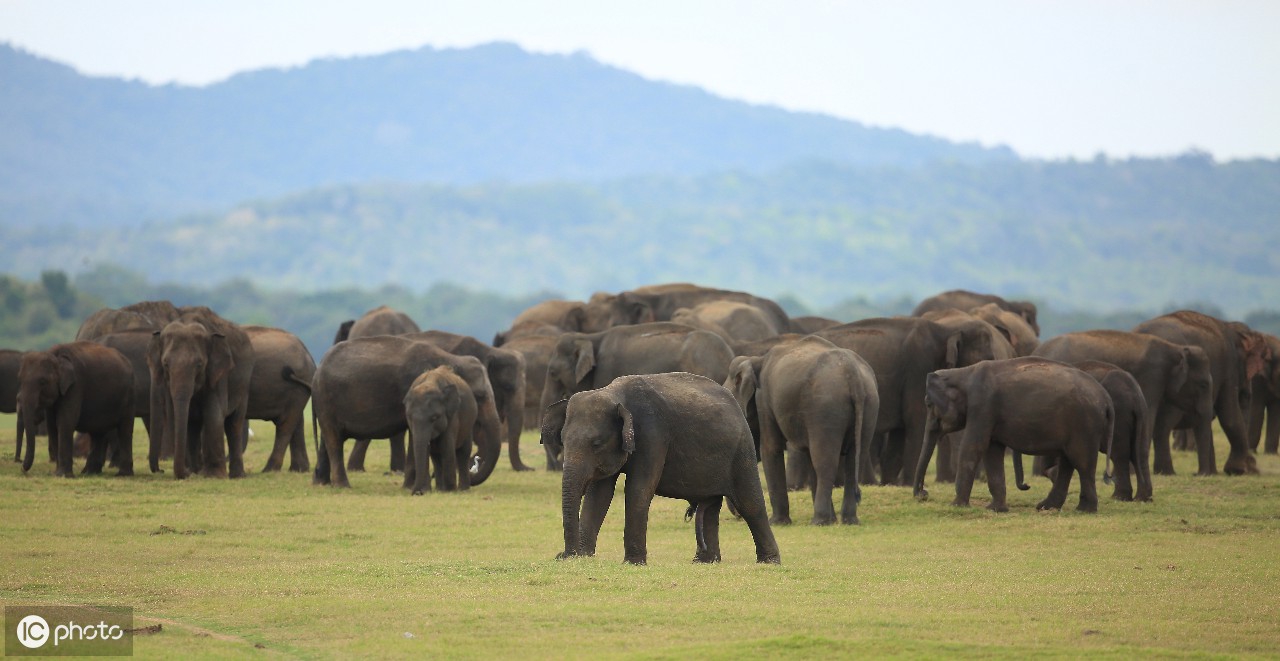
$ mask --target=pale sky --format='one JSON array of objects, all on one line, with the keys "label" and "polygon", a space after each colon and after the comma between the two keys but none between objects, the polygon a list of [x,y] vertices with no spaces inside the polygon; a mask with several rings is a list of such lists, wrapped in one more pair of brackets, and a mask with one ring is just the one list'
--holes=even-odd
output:
[{"label": "pale sky", "polygon": [[1280,0],[896,0],[890,1],[776,0],[362,0],[358,2],[283,0],[0,0],[0,40],[91,74],[136,78],[153,83],[209,84],[244,70],[300,65],[315,58],[379,53],[422,46],[463,47],[500,40],[516,43],[531,51],[562,53],[585,50],[599,60],[653,79],[696,85],[721,96],[809,111],[956,140],[1008,145],[1028,157],[1164,156],[1199,147],[1222,159],[1280,156]]}]

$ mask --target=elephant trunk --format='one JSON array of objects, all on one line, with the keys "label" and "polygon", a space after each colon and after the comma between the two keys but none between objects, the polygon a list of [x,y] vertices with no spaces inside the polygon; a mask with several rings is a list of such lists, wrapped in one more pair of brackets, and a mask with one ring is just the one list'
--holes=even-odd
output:
[{"label": "elephant trunk", "polygon": [[585,489],[585,482],[580,475],[580,469],[566,465],[562,478],[562,516],[564,539],[564,551],[557,558],[561,559],[578,555],[580,544],[580,515],[581,503]]},{"label": "elephant trunk", "polygon": [[927,415],[923,443],[917,463],[914,482],[913,495],[917,500],[926,501],[928,497],[928,493],[924,486],[924,481],[928,466],[935,448],[940,430],[940,424],[931,408]]},{"label": "elephant trunk", "polygon": [[1015,484],[1019,490],[1025,491],[1031,488],[1024,480],[1024,476],[1023,454],[1016,450],[1012,450],[1015,480]]},{"label": "elephant trunk", "polygon": [[517,470],[526,470],[527,468],[522,462],[519,451],[520,436],[524,427],[524,407],[526,386],[523,370],[521,368],[516,388],[505,403],[505,419],[509,457],[512,467]]},{"label": "elephant trunk", "polygon": [[471,459],[471,485],[475,486],[484,482],[494,470],[500,456],[502,439],[501,428],[494,400],[491,396],[483,402],[479,409],[476,424],[478,434],[473,434],[477,444],[477,454]]},{"label": "elephant trunk", "polygon": [[[166,435],[172,439],[173,445],[173,471],[176,479],[184,479],[189,474],[188,461],[195,458],[188,458],[188,428],[191,402],[194,395],[194,386],[190,384],[171,383],[170,390],[170,398],[172,405],[168,413],[170,424]],[[153,459],[153,466],[157,459]]]},{"label": "elephant trunk", "polygon": [[28,472],[34,463],[36,437],[41,415],[32,402],[21,402],[18,408],[18,428],[19,432],[18,443],[22,442],[22,432],[26,433],[26,453],[22,460],[23,472]]}]

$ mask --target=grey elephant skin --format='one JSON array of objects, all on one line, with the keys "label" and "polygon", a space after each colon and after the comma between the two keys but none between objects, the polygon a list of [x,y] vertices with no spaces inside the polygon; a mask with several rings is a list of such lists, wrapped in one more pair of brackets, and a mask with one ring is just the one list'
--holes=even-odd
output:
[{"label": "grey elephant skin", "polygon": [[492,346],[499,347],[516,338],[529,335],[549,335],[556,336],[565,332],[587,332],[586,303],[579,301],[554,299],[537,303],[523,311],[514,319],[509,329],[496,333]]},{"label": "grey elephant skin", "polygon": [[493,471],[500,454],[500,426],[492,392],[484,366],[478,359],[468,356],[456,356],[429,344],[398,336],[376,336],[345,341],[332,347],[322,359],[313,382],[312,404],[318,426],[318,454],[313,483],[350,487],[342,462],[342,446],[347,438],[385,438],[408,431],[403,400],[413,383],[422,373],[440,366],[449,366],[466,381],[476,402],[478,415],[473,437],[477,441],[478,455],[467,462],[473,486],[483,483]]},{"label": "grey elephant skin", "polygon": [[1249,441],[1251,449],[1256,453],[1262,440],[1265,417],[1265,453],[1275,455],[1280,448],[1280,338],[1265,334],[1264,338],[1270,347],[1271,357],[1267,362],[1265,369],[1254,377],[1249,412]]},{"label": "grey elephant skin", "polygon": [[469,336],[436,330],[405,335],[412,339],[426,342],[459,356],[466,355],[476,357],[485,365],[495,397],[495,403],[508,447],[508,456],[512,469],[519,471],[533,470],[522,462],[520,454],[520,435],[524,427],[526,372],[525,358],[522,354],[509,348],[496,348]]},{"label": "grey elephant skin", "polygon": [[[541,406],[543,413],[542,429],[546,430],[549,420],[555,427],[563,416],[563,406],[552,407],[578,392],[604,387],[619,376],[673,372],[688,372],[709,378],[719,384],[726,378],[733,353],[723,339],[713,333],[670,322],[660,322],[616,327],[599,333],[568,333],[560,336],[548,363]],[[543,433],[543,443],[554,457],[559,455],[559,437]]]},{"label": "grey elephant skin", "polygon": [[925,443],[915,473],[914,492],[917,499],[926,500],[929,496],[923,485],[929,459],[939,434],[963,430],[954,506],[968,506],[978,463],[984,461],[992,500],[987,509],[999,512],[1007,511],[1004,460],[1006,447],[1027,454],[1056,456],[1060,465],[1053,487],[1045,499],[1036,505],[1038,510],[1062,508],[1073,473],[1079,473],[1081,484],[1078,511],[1097,512],[1098,503],[1095,476],[1099,448],[1109,449],[1114,422],[1114,409],[1108,392],[1091,376],[1071,366],[1034,357],[998,361],[989,361],[963,368],[940,370],[929,375],[924,395],[928,412]]},{"label": "grey elephant skin", "polygon": [[[1242,407],[1242,400],[1247,403],[1252,379],[1263,370],[1270,350],[1263,337],[1243,324],[1226,322],[1194,311],[1183,310],[1161,316],[1138,325],[1133,330],[1138,333],[1153,335],[1175,343],[1202,348],[1208,358],[1212,380],[1213,412],[1206,416],[1186,413],[1166,421],[1172,428],[1186,427],[1194,430],[1198,462],[1198,475],[1209,475],[1218,472],[1210,423],[1215,415],[1229,441],[1230,451],[1222,471],[1230,475],[1257,474],[1256,460],[1248,440],[1247,405]],[[1174,470],[1169,450],[1169,431],[1157,426],[1153,442],[1156,448],[1156,473],[1172,474]]]},{"label": "grey elephant skin", "polygon": [[[935,370],[969,365],[993,358],[992,331],[989,325],[974,320],[951,328],[920,318],[901,317],[869,319],[826,329],[814,334],[842,348],[854,351],[872,367],[876,375],[880,406],[877,416],[876,436],[889,434],[878,454],[873,441],[871,449],[872,461],[879,459],[882,484],[910,484],[924,434],[926,412],[922,395],[927,375]],[[860,466],[860,483],[872,483],[871,466]]]},{"label": "grey elephant skin", "polygon": [[[341,324],[335,336],[334,345],[345,340],[385,335],[402,335],[421,332],[420,327],[407,314],[384,305],[365,312],[359,319],[346,321]],[[405,460],[405,440],[403,432],[390,437],[390,470],[395,473],[404,470]],[[368,438],[357,438],[347,464],[347,471],[365,471],[365,458],[370,441]]]},{"label": "grey elephant skin", "polygon": [[435,464],[436,488],[442,491],[467,490],[471,484],[469,466],[472,444],[472,432],[478,413],[473,393],[465,381],[448,366],[441,366],[425,372],[414,381],[404,399],[405,415],[412,439],[409,446],[403,487],[412,489],[412,495],[420,495],[431,490],[428,460]]},{"label": "grey elephant skin", "polygon": [[716,300],[700,304],[692,308],[679,308],[672,314],[671,321],[714,332],[730,343],[739,341],[748,342],[763,340],[787,331],[787,327],[779,327],[769,313],[759,307],[744,302],[725,300]]},{"label": "grey elephant skin", "polygon": [[101,473],[105,462],[109,435],[114,435],[119,448],[118,476],[133,475],[132,450],[134,384],[132,366],[120,352],[97,343],[80,341],[55,346],[47,351],[24,352],[19,370],[18,407],[27,430],[27,451],[23,463],[23,472],[30,471],[34,457],[35,426],[47,422],[50,439],[57,442],[55,475],[73,478],[73,438],[77,430],[91,435],[91,450],[83,470],[87,474]]},{"label": "grey elephant skin", "polygon": [[944,309],[955,309],[967,311],[989,304],[995,304],[1000,308],[1020,315],[1033,330],[1037,338],[1040,334],[1040,328],[1037,321],[1038,312],[1035,304],[1028,301],[1009,301],[999,296],[972,292],[965,290],[950,290],[925,299],[913,310],[912,316],[920,316],[929,311]]},{"label": "grey elephant skin", "polygon": [[[126,357],[133,369],[134,381],[133,413],[134,417],[141,420],[149,438],[152,434],[150,405],[151,379],[147,357],[155,330],[133,329],[109,333],[91,341],[113,348]],[[116,450],[112,457],[112,465],[118,465],[120,457],[120,449],[113,435],[109,440],[109,445],[116,445]]]},{"label": "grey elephant skin", "polygon": [[761,357],[736,357],[724,386],[733,392],[745,415],[758,417],[759,449],[773,513],[769,521],[774,524],[791,523],[783,451],[791,451],[793,461],[809,461],[815,477],[812,489],[814,512],[811,523],[822,526],[837,521],[832,496],[838,470],[844,470],[844,491],[839,520],[845,524],[857,524],[861,491],[857,479],[859,462],[869,460],[866,445],[874,434],[879,404],[875,376],[870,366],[854,352],[842,349],[821,338],[812,336],[773,349]]},{"label": "grey elephant skin", "polygon": [[180,317],[155,333],[147,355],[151,377],[150,409],[152,416],[149,462],[152,472],[160,472],[161,438],[172,438],[174,450],[173,472],[176,479],[185,479],[193,470],[210,477],[240,478],[245,475],[243,461],[250,385],[256,357],[247,334],[237,325],[224,319],[208,308],[197,306],[180,308]]},{"label": "grey elephant skin", "polygon": [[696,520],[696,562],[720,561],[718,518],[723,499],[727,496],[749,527],[755,543],[757,563],[780,563],[780,554],[767,517],[756,464],[755,446],[736,400],[722,385],[687,372],[623,377],[602,388],[574,395],[569,401],[561,434],[564,440],[564,472],[562,480],[562,512],[565,548],[558,558],[594,554],[602,522],[612,500],[619,475],[626,474],[625,491],[624,561],[637,565],[647,563],[647,518],[654,495],[688,500]]},{"label": "grey elephant skin", "polygon": [[1129,373],[1138,382],[1147,406],[1147,417],[1143,427],[1151,431],[1157,472],[1162,460],[1172,469],[1172,461],[1168,444],[1161,447],[1156,441],[1163,435],[1167,438],[1170,430],[1185,412],[1194,414],[1198,424],[1208,427],[1213,415],[1212,379],[1208,356],[1201,348],[1170,342],[1154,335],[1112,330],[1094,330],[1059,335],[1041,344],[1033,355],[1072,364],[1092,360],[1113,364]]},{"label": "grey elephant skin", "polygon": [[298,336],[281,329],[261,326],[246,326],[242,328],[248,336],[255,355],[255,363],[249,391],[247,419],[271,421],[275,428],[273,449],[262,472],[281,471],[286,450],[290,451],[290,472],[309,472],[311,468],[305,438],[304,412],[311,395],[311,383],[316,371],[316,363]]}]

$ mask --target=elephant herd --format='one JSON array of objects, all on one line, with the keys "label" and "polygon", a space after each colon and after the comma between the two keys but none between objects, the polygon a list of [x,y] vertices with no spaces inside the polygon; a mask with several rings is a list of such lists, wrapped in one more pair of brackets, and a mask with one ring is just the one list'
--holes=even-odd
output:
[{"label": "elephant herd", "polygon": [[[1097,462],[1115,466],[1115,500],[1152,499],[1152,475],[1173,473],[1170,436],[1177,433],[1197,452],[1199,475],[1218,472],[1210,423],[1217,418],[1231,446],[1222,471],[1232,475],[1258,472],[1254,455],[1267,420],[1266,451],[1276,452],[1280,430],[1280,341],[1243,325],[1183,310],[1145,321],[1131,331],[1101,330],[1068,333],[1041,342],[1035,304],[964,291],[945,292],[921,302],[910,316],[844,322],[816,317],[791,318],[773,301],[747,293],[676,283],[594,295],[589,301],[546,300],[522,312],[490,345],[464,335],[422,330],[405,314],[382,306],[343,324],[318,366],[298,339],[284,330],[234,324],[206,308],[147,302],[92,314],[73,341],[42,352],[0,352],[0,403],[16,403],[19,427],[17,457],[31,467],[37,426],[47,425],[56,474],[70,476],[74,431],[90,438],[85,472],[99,472],[109,459],[124,476],[132,473],[132,420],[141,417],[149,437],[148,467],[171,454],[174,475],[242,476],[248,419],[272,420],[278,432],[265,470],[281,470],[288,449],[291,471],[310,471],[302,412],[310,400],[317,439],[314,483],[349,487],[347,471],[362,469],[369,439],[391,438],[391,469],[404,472],[404,486],[414,493],[475,487],[493,474],[505,439],[512,468],[525,471],[518,442],[522,429],[540,429],[548,470],[562,470],[563,556],[592,554],[619,475],[626,473],[625,557],[629,562],[644,563],[646,511],[654,494],[688,500],[697,533],[697,561],[718,561],[718,516],[723,500],[749,524],[762,563],[780,559],[769,525],[791,523],[787,491],[808,487],[813,495],[812,524],[857,523],[862,484],[910,485],[919,499],[935,451],[937,481],[955,483],[956,505],[967,505],[975,478],[985,470],[993,510],[1005,511],[1004,452],[1014,451],[1016,483],[1023,489],[1022,454],[1036,455],[1035,472],[1054,480],[1039,508],[1062,508],[1073,474],[1081,480],[1079,510],[1097,511]],[[348,462],[341,461],[346,439],[357,440]],[[842,485],[843,499],[837,514],[832,490]]]}]

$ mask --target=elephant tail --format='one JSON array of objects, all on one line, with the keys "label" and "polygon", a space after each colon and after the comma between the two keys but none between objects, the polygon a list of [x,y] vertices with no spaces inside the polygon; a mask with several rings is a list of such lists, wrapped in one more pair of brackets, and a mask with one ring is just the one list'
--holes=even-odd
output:
[{"label": "elephant tail", "polygon": [[1114,406],[1107,406],[1106,410],[1107,426],[1109,431],[1106,452],[1106,461],[1104,470],[1103,481],[1104,485],[1112,485],[1113,481],[1111,473],[1112,465],[1112,455],[1114,444],[1114,421],[1115,415]]},{"label": "elephant tail", "polygon": [[1031,487],[1025,482],[1024,475],[1023,454],[1016,450],[1011,450],[1012,453],[1016,485],[1019,490],[1026,491]]},{"label": "elephant tail", "polygon": [[684,518],[686,524],[693,520],[697,509],[697,504],[691,500],[689,506],[686,510]]},{"label": "elephant tail", "polygon": [[281,371],[281,375],[284,380],[300,385],[305,388],[310,392],[312,389],[310,383],[298,377],[295,370],[290,365],[285,365]]},{"label": "elephant tail", "polygon": [[310,403],[311,407],[311,419],[313,430],[313,440],[316,451],[316,460],[315,477],[321,478],[328,476],[321,476],[320,468],[321,464],[320,459],[323,448],[318,430],[315,402],[313,397]]}]

